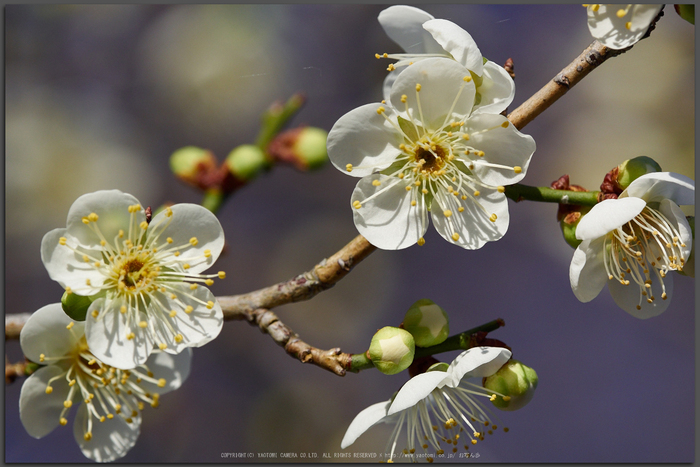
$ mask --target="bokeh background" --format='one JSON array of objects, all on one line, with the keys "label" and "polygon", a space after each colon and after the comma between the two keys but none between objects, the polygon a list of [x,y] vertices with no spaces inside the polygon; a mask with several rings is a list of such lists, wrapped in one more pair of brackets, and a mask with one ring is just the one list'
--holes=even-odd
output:
[{"label": "bokeh background", "polygon": [[[46,274],[38,251],[43,234],[64,224],[69,207],[78,196],[100,189],[117,188],[154,207],[166,202],[200,202],[200,193],[178,182],[168,169],[169,154],[186,144],[207,148],[223,159],[234,146],[255,140],[260,114],[273,102],[302,90],[309,101],[292,123],[330,128],[340,116],[359,105],[379,101],[387,61],[376,61],[374,53],[398,51],[375,20],[385,5],[10,5],[5,7],[6,186],[5,313],[30,312],[60,299],[63,290]],[[463,251],[443,241],[431,226],[424,245],[397,252],[376,251],[335,287],[312,300],[274,309],[279,318],[315,346],[362,353],[376,328],[399,324],[407,308],[418,298],[431,298],[449,312],[453,334],[500,317],[507,325],[491,335],[513,346],[514,356],[537,370],[541,382],[532,403],[518,412],[497,414],[511,432],[492,435],[470,450],[481,455],[469,462],[692,462],[694,458],[694,279],[676,275],[671,307],[661,316],[641,322],[617,308],[606,290],[590,303],[580,304],[569,288],[568,270],[573,251],[562,239],[553,205],[510,201],[511,223],[506,237],[477,251]],[[374,370],[340,377],[290,358],[267,336],[244,322],[227,322],[219,338],[194,353],[192,374],[180,390],[164,396],[158,409],[145,411],[141,437],[122,462],[231,462],[221,452],[273,452],[336,453],[349,422],[364,407],[386,399],[405,382],[407,375],[385,376]],[[597,189],[607,171],[628,158],[647,154],[667,170],[694,177],[694,28],[668,7],[652,36],[600,67],[524,129],[538,144],[524,184],[547,186],[564,173],[588,189]],[[238,192],[219,213],[229,248],[216,266],[229,274],[212,288],[217,295],[242,293],[282,281],[308,269],[356,236],[349,200],[356,180],[328,166],[311,174],[280,166]],[[425,10],[469,30],[486,58],[502,64],[511,56],[516,70],[516,96],[511,110],[533,94],[592,42],[581,5],[424,5]],[[21,378],[5,388],[5,461],[10,462],[84,462],[70,428],[59,428],[40,441],[27,436],[17,413]],[[378,425],[364,435],[346,452],[382,452],[390,429]],[[22,359],[17,341],[5,345],[10,362]]]}]

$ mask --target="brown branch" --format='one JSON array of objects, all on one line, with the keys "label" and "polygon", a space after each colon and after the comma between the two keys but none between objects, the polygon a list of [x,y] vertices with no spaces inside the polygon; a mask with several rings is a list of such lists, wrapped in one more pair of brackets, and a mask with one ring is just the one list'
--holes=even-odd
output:
[{"label": "brown branch", "polygon": [[571,88],[580,81],[588,74],[609,58],[617,56],[629,49],[616,50],[608,48],[597,41],[595,41],[587,48],[571,63],[567,66],[541,89],[511,113],[508,118],[519,131],[561,97]]},{"label": "brown branch", "polygon": [[31,315],[31,313],[19,313],[17,314],[7,314],[5,317],[6,340],[18,339],[22,328],[27,321]]},{"label": "brown branch", "polygon": [[279,320],[275,313],[262,307],[258,309],[238,313],[231,319],[246,320],[252,325],[258,325],[261,331],[270,335],[276,343],[283,347],[288,354],[304,363],[311,363],[340,376],[344,376],[351,365],[352,359],[350,354],[344,353],[338,348],[327,350],[318,349],[302,341],[294,331]]},{"label": "brown branch", "polygon": [[377,249],[362,236],[358,236],[329,258],[323,260],[312,269],[286,281],[252,292],[240,295],[217,297],[224,313],[224,320],[247,319],[250,313],[261,308],[268,309],[294,302],[310,299],[322,291],[331,287],[349,273],[352,268]]}]

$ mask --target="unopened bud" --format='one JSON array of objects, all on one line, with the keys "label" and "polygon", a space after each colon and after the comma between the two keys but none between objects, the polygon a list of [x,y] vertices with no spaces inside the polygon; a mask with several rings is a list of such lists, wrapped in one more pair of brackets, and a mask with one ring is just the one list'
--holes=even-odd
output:
[{"label": "unopened bud", "polygon": [[[557,216],[565,241],[575,249],[582,241],[576,238],[576,228],[580,220],[591,208],[583,206],[566,204],[560,203],[558,209]],[[569,175],[564,175],[557,180],[551,183],[551,187],[555,189],[573,191],[577,192],[588,191],[579,185],[570,184]]]},{"label": "unopened bud", "polygon": [[192,146],[188,146],[177,150],[170,156],[170,165],[171,169],[176,176],[187,183],[198,186],[197,182],[201,175],[207,173],[216,168],[217,162],[213,154],[207,150]]},{"label": "unopened bud", "polygon": [[627,160],[618,166],[617,184],[622,191],[629,186],[631,182],[643,175],[655,172],[661,172],[661,167],[656,161],[649,157],[645,156],[640,156]]},{"label": "unopened bud", "polygon": [[449,336],[449,320],[446,312],[431,300],[427,299],[420,299],[413,304],[406,313],[403,322],[403,327],[406,331],[410,332],[415,341],[415,345],[419,347],[429,347],[443,342]]},{"label": "unopened bud", "polygon": [[259,172],[268,167],[269,163],[267,158],[262,150],[258,146],[252,145],[241,145],[230,152],[225,163],[232,174],[238,179],[246,181],[250,180],[257,176]]},{"label": "unopened bud", "polygon": [[373,336],[369,349],[369,356],[375,367],[379,369],[382,373],[390,375],[398,373],[409,367],[412,363],[415,351],[415,344],[414,339],[409,332],[399,328],[387,326],[381,329]]},{"label": "unopened bud", "polygon": [[674,4],[674,8],[681,18],[689,22],[694,25],[694,4]]},{"label": "unopened bud", "polygon": [[500,394],[492,401],[493,405],[502,410],[509,411],[517,410],[525,406],[532,398],[538,383],[538,378],[536,372],[531,368],[524,365],[518,361],[511,359],[502,366],[497,372],[490,376],[483,379],[483,387],[489,390]]},{"label": "unopened bud", "polygon": [[694,223],[694,216],[687,216],[686,219],[691,229],[692,237],[692,242],[691,252],[688,258],[685,262],[681,271],[678,271],[680,274],[691,277],[695,278],[694,269],[694,254],[695,248]]},{"label": "unopened bud", "polygon": [[87,312],[93,300],[91,297],[78,295],[75,293],[64,292],[61,301],[62,307],[65,313],[72,319],[76,321],[85,321]]},{"label": "unopened bud", "polygon": [[304,171],[322,167],[328,159],[326,143],[327,139],[327,132],[323,129],[312,127],[303,127],[285,131],[278,134],[268,147],[268,151],[273,158],[277,160],[292,164],[298,169]]}]

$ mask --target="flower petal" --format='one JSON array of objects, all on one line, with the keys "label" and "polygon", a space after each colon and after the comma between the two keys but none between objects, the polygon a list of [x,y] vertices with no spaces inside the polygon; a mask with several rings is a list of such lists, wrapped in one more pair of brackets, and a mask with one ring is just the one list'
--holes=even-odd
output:
[{"label": "flower petal", "polygon": [[571,286],[575,296],[582,302],[588,302],[597,297],[600,292],[608,281],[608,275],[605,269],[604,260],[604,236],[593,240],[584,240],[577,248],[574,253],[570,267],[569,273]]},{"label": "flower petal", "polygon": [[344,449],[354,443],[357,438],[370,428],[387,416],[387,411],[392,401],[390,400],[374,404],[362,410],[352,421],[347,430],[341,443],[341,448]]},{"label": "flower petal", "polygon": [[692,250],[693,237],[692,236],[692,231],[684,213],[674,202],[668,199],[664,199],[659,206],[659,211],[670,221],[672,225],[680,234],[680,246],[684,262],[689,257]]},{"label": "flower petal", "polygon": [[[89,262],[84,262],[83,254],[95,260],[101,259],[102,255],[101,251],[87,249],[79,246],[75,238],[66,235],[66,229],[59,228],[49,232],[43,237],[41,247],[41,258],[51,279],[56,281],[64,288],[69,287],[76,293],[87,296],[98,293],[106,278]],[[59,244],[59,240],[62,236],[66,238],[66,245]],[[70,248],[79,248],[80,254]]]},{"label": "flower petal", "polygon": [[481,52],[473,39],[469,33],[454,23],[450,21],[442,19],[433,19],[423,23],[423,28],[430,33],[436,42],[458,62],[477,75],[482,77],[483,71],[483,61]]},{"label": "flower petal", "polygon": [[670,199],[679,205],[693,205],[695,200],[694,187],[694,181],[688,177],[680,174],[665,172],[657,172],[644,175],[634,180],[619,197],[635,197],[644,199],[647,203],[660,202],[664,199]]},{"label": "flower petal", "polygon": [[[403,134],[397,129],[396,116],[390,106],[375,103],[365,105],[352,110],[341,117],[333,126],[327,137],[327,147],[329,158],[336,168],[353,176],[362,177],[385,168],[392,164],[401,151],[398,146],[403,143]],[[383,115],[376,111],[381,107],[385,109]],[[347,171],[347,164],[352,164],[352,172]]]},{"label": "flower petal", "polygon": [[144,380],[139,385],[148,392],[162,394],[178,389],[188,377],[190,372],[192,355],[192,349],[188,348],[175,355],[155,350],[149,357],[145,364],[156,380],[165,379],[167,385],[162,388],[148,381]]},{"label": "flower petal", "polygon": [[[470,135],[469,144],[478,150],[484,151],[484,155],[471,162],[474,166],[473,172],[483,183],[491,185],[506,185],[519,182],[526,174],[532,156],[536,148],[535,140],[531,136],[520,133],[504,116],[496,114],[480,114],[472,117],[468,120],[463,131]],[[515,172],[514,167],[520,167],[520,171]],[[504,129],[503,124],[507,125]]]},{"label": "flower petal", "polygon": [[627,198],[608,199],[598,203],[586,214],[582,217],[576,229],[576,238],[583,240],[592,240],[603,236],[615,229],[635,218],[646,206],[646,202],[642,199],[634,197],[625,197]]},{"label": "flower petal", "polygon": [[396,395],[387,412],[388,415],[392,415],[413,406],[423,399],[427,397],[447,376],[446,372],[440,371],[429,371],[415,376],[405,383]]},{"label": "flower petal", "polygon": [[[180,255],[178,259],[182,261],[188,261],[190,265],[188,272],[195,274],[199,273],[211,267],[218,258],[224,246],[224,232],[216,216],[209,210],[199,205],[182,203],[170,206],[172,214],[171,218],[166,211],[162,211],[154,217],[148,227],[149,240],[157,238],[163,243],[168,237],[173,239],[172,245],[179,247]],[[196,246],[189,242],[192,238],[197,238]],[[204,255],[205,249],[210,251],[209,258]]]},{"label": "flower petal", "polygon": [[[39,363],[41,353],[49,358],[65,356],[75,348],[84,333],[84,323],[74,321],[64,312],[60,303],[56,303],[42,307],[31,315],[25,324],[20,334],[20,344],[25,357],[34,362]],[[70,331],[65,327],[71,323],[75,323]]]},{"label": "flower petal", "polygon": [[468,377],[485,377],[490,376],[499,370],[510,358],[512,354],[510,350],[500,347],[488,347],[484,346],[471,348],[463,352],[453,360],[447,371],[447,376],[443,382],[449,387],[454,387],[458,386],[463,378]]},{"label": "flower petal", "polygon": [[124,456],[135,444],[139,435],[141,419],[140,417],[134,417],[132,423],[127,423],[120,415],[101,423],[93,418],[92,429],[92,437],[88,442],[84,438],[87,426],[88,412],[86,405],[82,403],[77,412],[73,427],[74,437],[86,457],[97,462],[111,462]]},{"label": "flower petal", "polygon": [[[639,41],[646,32],[663,5],[633,5],[632,10],[632,16],[628,14],[620,18],[615,14],[623,5],[610,5],[600,4],[596,12],[588,7],[588,26],[592,36],[607,47],[614,49],[621,49],[629,47]],[[629,30],[626,26],[627,22],[631,22]]]},{"label": "flower petal", "polygon": [[[394,108],[402,110],[401,117],[408,119],[412,119],[425,128],[434,131],[440,129],[448,123],[465,119],[471,112],[476,91],[474,83],[468,71],[465,67],[453,60],[445,58],[428,58],[417,62],[407,67],[397,78],[392,88],[391,95],[391,102]],[[401,99],[403,95],[407,95],[407,102],[402,104]],[[422,89],[417,93],[416,88],[419,83]],[[464,77],[469,77],[469,82],[464,81]]]},{"label": "flower petal", "polygon": [[[662,298],[662,290],[660,281],[657,276],[652,276],[651,291],[651,296],[655,298],[651,304],[647,302],[646,297],[641,296],[640,288],[636,283],[632,282],[628,285],[624,285],[615,280],[608,281],[608,285],[610,293],[616,304],[621,308],[633,316],[640,319],[647,319],[658,315],[664,312],[668,307],[670,303],[673,290],[673,277],[669,273],[663,280],[667,297],[664,301]],[[639,311],[636,306],[641,306]]]},{"label": "flower petal", "polygon": [[[117,299],[111,300],[100,298],[93,302],[88,310],[86,322],[85,332],[88,345],[93,355],[106,364],[121,369],[131,369],[145,362],[153,349],[153,338],[148,330],[137,325],[141,321],[147,321],[146,313],[139,313],[138,319],[130,318],[131,313],[121,314],[120,309],[123,301]],[[94,318],[91,314],[95,310],[99,311],[98,317]],[[134,338],[128,340],[127,336],[130,333],[134,333]]]},{"label": "flower petal", "polygon": [[[380,174],[373,174],[360,180],[352,194],[352,203],[358,202],[362,203],[362,207],[358,209],[353,208],[354,222],[359,232],[371,243],[380,249],[395,250],[406,248],[416,243],[426,232],[428,223],[426,209],[421,202],[422,198],[418,198],[416,206],[411,206],[411,201],[414,193],[418,193],[415,187],[409,192],[405,189],[410,185],[405,180]],[[379,186],[372,185],[374,181],[379,181]]]},{"label": "flower petal", "polygon": [[444,53],[444,50],[422,26],[427,21],[434,19],[434,17],[422,10],[411,6],[401,5],[397,5],[384,9],[378,16],[378,21],[388,36],[405,51],[412,54],[433,53]]},{"label": "flower petal", "polygon": [[[483,187],[478,197],[469,196],[465,201],[459,197],[451,195],[441,188],[439,193],[432,202],[431,215],[435,228],[444,239],[463,248],[472,250],[481,248],[485,243],[498,240],[504,236],[508,228],[509,222],[508,202],[504,194],[496,190]],[[491,221],[489,217],[496,214],[496,222]],[[451,214],[448,218],[444,213],[448,209]],[[459,236],[457,240],[452,237],[456,232]],[[463,212],[459,212],[460,207],[464,208]]]},{"label": "flower petal", "polygon": [[40,368],[25,381],[22,386],[19,400],[20,418],[28,434],[35,438],[43,438],[59,425],[59,419],[69,392],[67,381],[63,378],[52,384],[53,390],[52,394],[46,394],[46,390],[49,380],[64,373],[64,369],[55,364]]},{"label": "flower petal", "polygon": [[504,68],[491,61],[487,61],[483,67],[482,83],[477,87],[476,91],[481,97],[480,102],[474,106],[473,115],[482,113],[499,114],[505,110],[512,103],[515,93],[515,85],[513,79]]}]

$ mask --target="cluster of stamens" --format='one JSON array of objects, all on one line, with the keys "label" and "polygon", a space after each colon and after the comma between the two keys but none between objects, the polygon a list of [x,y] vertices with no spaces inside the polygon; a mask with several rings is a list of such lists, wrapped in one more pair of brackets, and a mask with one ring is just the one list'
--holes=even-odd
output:
[{"label": "cluster of stamens", "polygon": [[[97,421],[101,423],[118,416],[131,425],[147,404],[154,408],[159,406],[159,394],[147,391],[139,385],[143,382],[149,382],[163,389],[167,383],[164,378],[156,379],[145,364],[131,370],[120,370],[107,365],[96,359],[89,350],[84,336],[80,336],[77,345],[71,353],[61,357],[47,357],[41,353],[40,362],[45,363],[56,362],[62,367],[68,369],[48,380],[45,392],[50,395],[53,391],[52,384],[64,378],[70,388],[59,417],[60,425],[65,426],[68,422],[67,417],[78,392],[87,408],[88,416],[82,429],[85,442],[93,438],[93,424]],[[73,333],[73,322],[66,327]]]},{"label": "cluster of stamens", "polygon": [[[150,225],[146,220],[137,224],[137,213],[143,209],[138,205],[128,206],[130,217],[128,231],[120,230],[110,243],[99,228],[99,215],[92,213],[82,218],[82,222],[100,239],[101,250],[98,255],[79,246],[71,246],[66,237],[60,237],[59,244],[69,248],[82,257],[86,265],[99,272],[103,280],[102,284],[94,284],[87,278],[85,290],[66,288],[67,293],[80,293],[86,290],[94,292],[95,288],[107,292],[104,309],[108,309],[113,299],[120,302],[120,313],[126,315],[128,330],[133,323],[144,329],[167,329],[177,344],[186,338],[177,331],[171,322],[180,313],[191,314],[195,306],[201,305],[211,310],[214,306],[214,301],[204,301],[191,293],[183,292],[182,283],[186,281],[193,292],[201,282],[210,287],[216,278],[225,279],[225,272],[221,271],[216,274],[194,274],[188,271],[194,263],[204,261],[211,256],[211,250],[206,250],[198,257],[179,258],[183,249],[197,245],[199,241],[195,236],[183,244],[175,244],[171,237],[162,238],[162,233],[172,220],[173,212],[171,208],[166,208],[166,216],[160,218],[159,225]],[[163,301],[153,297],[158,293],[167,294],[172,301],[178,305],[178,309],[165,309]],[[139,315],[149,310],[149,321],[140,320]],[[100,309],[91,312],[94,319],[101,319]],[[128,332],[125,337],[130,340],[135,338],[134,332]],[[159,342],[158,346],[162,351],[167,347],[167,343]]]},{"label": "cluster of stamens", "polygon": [[644,300],[651,305],[656,299],[651,292],[652,277],[656,277],[661,286],[663,300],[668,299],[663,279],[670,270],[682,271],[685,262],[682,249],[687,246],[680,240],[680,233],[668,219],[658,211],[647,206],[633,219],[610,233],[605,239],[604,249],[605,253],[604,263],[609,280],[616,280],[624,285],[630,285],[631,281],[636,283],[640,290],[639,302],[636,309],[640,310]]},{"label": "cluster of stamens", "polygon": [[[397,158],[391,170],[382,172],[386,175],[397,179],[362,201],[358,200],[353,202],[353,207],[359,209],[367,202],[399,183],[409,182],[405,189],[411,193],[411,205],[420,207],[422,228],[427,224],[427,210],[440,209],[446,219],[452,239],[456,242],[460,238],[455,224],[451,218],[454,212],[464,212],[468,201],[478,207],[480,213],[492,222],[497,221],[497,215],[486,210],[479,202],[480,190],[484,188],[496,190],[501,193],[505,192],[505,187],[487,185],[478,179],[473,172],[476,164],[496,169],[504,169],[512,171],[517,174],[522,172],[522,168],[518,166],[513,167],[487,162],[486,153],[470,144],[470,140],[473,136],[500,128],[507,128],[509,124],[508,120],[495,127],[470,132],[468,126],[468,118],[455,119],[451,113],[465,85],[472,80],[471,76],[464,76],[463,82],[443,123],[438,130],[429,129],[424,122],[420,100],[421,85],[416,83],[415,96],[418,112],[417,119],[408,110],[408,96],[402,94],[401,101],[406,107],[406,113],[410,118],[404,126],[391,118],[387,117],[385,107],[379,106],[377,110],[404,138],[404,142],[399,147],[402,152]],[[350,164],[346,164],[346,171],[351,172],[355,167]],[[382,182],[374,180],[373,185],[379,187]],[[425,242],[422,237],[417,243],[421,246]],[[402,164],[397,168],[397,162]]]},{"label": "cluster of stamens", "polygon": [[[621,19],[625,17],[630,11],[634,4],[628,4],[623,8],[621,8],[616,11],[616,16]],[[595,12],[599,10],[601,4],[583,4],[583,6],[590,9]],[[625,21],[625,28],[630,30],[632,25],[631,21]],[[614,5],[610,5],[611,7]]]}]

